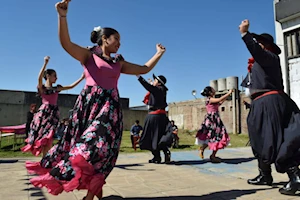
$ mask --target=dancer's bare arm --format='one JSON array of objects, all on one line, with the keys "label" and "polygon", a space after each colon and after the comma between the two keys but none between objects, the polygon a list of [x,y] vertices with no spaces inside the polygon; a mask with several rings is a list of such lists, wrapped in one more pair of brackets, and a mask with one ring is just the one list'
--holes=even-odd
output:
[{"label": "dancer's bare arm", "polygon": [[124,61],[120,61],[122,67],[121,72],[121,73],[134,75],[145,74],[152,70],[156,65],[165,52],[166,51],[165,47],[160,44],[157,44],[156,47],[157,51],[155,55],[147,62],[143,65],[139,65],[131,63]]},{"label": "dancer's bare arm", "polygon": [[233,91],[231,88],[228,93],[219,98],[210,98],[209,104],[210,103],[218,103],[223,102],[230,96]]},{"label": "dancer's bare arm", "polygon": [[74,58],[83,64],[85,64],[91,55],[91,52],[86,48],[80,46],[72,42],[69,35],[67,20],[67,13],[70,0],[63,0],[63,1],[56,4],[55,6],[57,10],[58,14],[58,29],[60,42],[63,48]]},{"label": "dancer's bare arm", "polygon": [[81,77],[73,83],[70,85],[66,86],[62,86],[58,88],[58,91],[60,91],[72,89],[78,85],[85,77],[84,72]]},{"label": "dancer's bare arm", "polygon": [[44,57],[44,63],[39,73],[38,78],[38,89],[41,93],[43,89],[43,79],[44,73],[46,69],[46,67],[49,61],[50,57],[49,56],[45,56],[47,57]]}]

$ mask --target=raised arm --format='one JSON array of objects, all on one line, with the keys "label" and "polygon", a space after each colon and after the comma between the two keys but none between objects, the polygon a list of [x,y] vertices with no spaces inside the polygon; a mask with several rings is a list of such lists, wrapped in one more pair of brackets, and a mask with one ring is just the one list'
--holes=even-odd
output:
[{"label": "raised arm", "polygon": [[49,56],[45,56],[47,57],[44,57],[44,63],[39,73],[38,78],[38,89],[41,90],[43,89],[43,80],[44,72],[49,61],[50,57]]},{"label": "raised arm", "polygon": [[73,83],[71,85],[67,86],[63,86],[58,88],[59,91],[67,90],[71,89],[75,87],[85,78],[84,73],[83,73],[81,77]]},{"label": "raised arm", "polygon": [[138,75],[137,78],[138,76],[138,80],[143,86],[146,90],[153,94],[157,94],[160,90],[158,87],[154,86],[148,82],[141,76]]},{"label": "raised arm", "polygon": [[143,65],[139,65],[131,63],[124,61],[120,61],[122,67],[121,72],[121,73],[134,75],[145,74],[152,70],[158,62],[163,55],[166,50],[165,47],[160,44],[157,44],[156,47],[157,51],[155,55],[147,62]]},{"label": "raised arm", "polygon": [[266,50],[261,47],[257,41],[255,41],[252,34],[248,32],[249,28],[249,20],[245,20],[240,24],[239,28],[242,35],[242,38],[246,45],[250,53],[253,57],[255,61],[261,65],[262,67],[267,66],[269,66],[265,63],[270,63],[270,60],[275,59],[277,59],[277,56],[269,51]]},{"label": "raised arm", "polygon": [[210,103],[217,103],[224,102],[228,97],[229,96],[230,96],[233,91],[232,89],[230,90],[229,91],[229,92],[221,97],[219,98],[210,98],[209,104]]},{"label": "raised arm", "polygon": [[63,0],[63,1],[56,4],[55,6],[57,10],[58,14],[58,26],[59,36],[60,42],[63,48],[74,58],[83,64],[85,64],[90,56],[91,56],[91,52],[86,48],[80,46],[72,42],[71,41],[68,30],[67,17],[67,13],[70,0]]}]

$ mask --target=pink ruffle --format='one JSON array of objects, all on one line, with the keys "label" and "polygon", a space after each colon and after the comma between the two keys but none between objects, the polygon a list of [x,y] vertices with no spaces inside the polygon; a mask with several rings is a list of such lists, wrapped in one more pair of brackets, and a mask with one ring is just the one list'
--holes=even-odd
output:
[{"label": "pink ruffle", "polygon": [[48,192],[54,195],[58,195],[64,191],[68,192],[72,191],[76,189],[80,190],[81,189],[86,189],[96,195],[100,193],[104,184],[105,184],[105,179],[104,175],[100,174],[96,174],[93,166],[86,161],[81,155],[79,155],[70,158],[71,163],[72,167],[75,171],[75,177],[70,181],[61,181],[56,179],[48,173],[31,179],[31,183],[36,187],[46,187],[48,190]]},{"label": "pink ruffle", "polygon": [[[34,156],[39,156],[41,154],[43,147],[48,146],[52,146],[53,142],[54,130],[52,130],[47,136],[41,139],[34,142],[34,144],[28,144],[21,148],[21,151],[26,152],[27,152],[31,151]],[[28,142],[28,139],[24,140],[27,142]]]},{"label": "pink ruffle", "polygon": [[218,142],[208,143],[209,149],[215,151],[221,149],[223,149],[229,144],[230,140],[229,135],[227,134],[223,134],[223,136],[221,140],[221,141]]},{"label": "pink ruffle", "polygon": [[26,161],[25,164],[27,170],[29,174],[36,174],[40,175],[45,174],[49,172],[50,172],[51,169],[43,168],[40,164],[40,162],[36,162]]},{"label": "pink ruffle", "polygon": [[[222,138],[221,141],[217,142],[208,142],[208,146],[210,150],[217,151],[215,150],[223,149],[229,144],[230,140],[229,135],[225,133],[224,133]],[[199,134],[196,136],[200,141],[200,143],[207,143],[207,139],[209,141],[206,134]]]}]

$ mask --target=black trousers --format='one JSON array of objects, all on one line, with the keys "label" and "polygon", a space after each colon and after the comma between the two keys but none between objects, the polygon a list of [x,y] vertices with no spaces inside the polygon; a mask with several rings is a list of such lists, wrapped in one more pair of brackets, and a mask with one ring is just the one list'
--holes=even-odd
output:
[{"label": "black trousers", "polygon": [[169,151],[168,147],[164,145],[164,146],[159,147],[157,150],[153,150],[152,153],[154,157],[154,159],[161,159],[160,152],[162,150],[166,156]]},{"label": "black trousers", "polygon": [[[254,156],[256,152],[259,158],[263,158],[264,162],[259,160],[259,165],[262,170],[269,170],[272,163],[275,163],[276,171],[280,173],[284,173],[291,167],[300,165],[300,151],[299,153],[300,145],[300,111],[296,104],[285,94],[271,94],[252,101],[250,111],[248,115],[247,122],[251,146],[254,151]],[[263,164],[268,162],[268,165]]]},{"label": "black trousers", "polygon": [[131,135],[131,139],[132,147],[134,146],[134,137],[135,136]]},{"label": "black trousers", "polygon": [[271,165],[269,164],[267,164],[264,162],[263,161],[259,156],[257,152],[252,148],[253,155],[254,155],[258,162],[258,167],[261,172],[261,173],[266,174],[271,174]]},{"label": "black trousers", "polygon": [[267,174],[271,174],[271,165],[265,163],[260,159],[258,157],[258,166],[262,173]]}]

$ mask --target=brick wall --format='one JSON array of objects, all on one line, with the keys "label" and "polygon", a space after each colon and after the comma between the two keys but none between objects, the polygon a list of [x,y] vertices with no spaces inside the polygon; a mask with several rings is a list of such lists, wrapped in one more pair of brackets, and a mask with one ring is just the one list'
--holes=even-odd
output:
[{"label": "brick wall", "polygon": [[[206,114],[205,101],[205,97],[200,99],[190,100],[191,101],[174,102],[169,104],[169,118],[175,121],[175,124],[180,128],[188,130],[197,130],[204,119]],[[241,94],[237,101],[236,106],[236,115],[237,133],[248,133],[247,129],[246,118],[248,114],[249,110],[246,109],[242,102],[244,100],[250,103],[250,99]],[[233,100],[227,100],[221,105],[219,109],[221,118],[226,127],[227,131],[231,133],[233,130]]]}]

